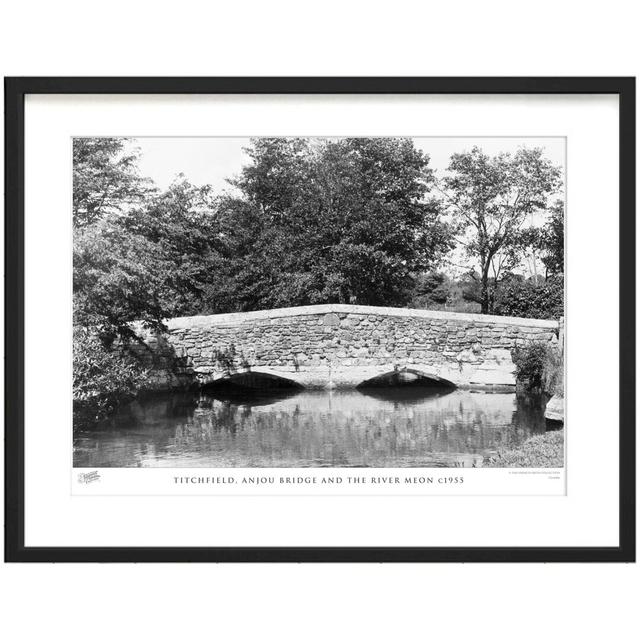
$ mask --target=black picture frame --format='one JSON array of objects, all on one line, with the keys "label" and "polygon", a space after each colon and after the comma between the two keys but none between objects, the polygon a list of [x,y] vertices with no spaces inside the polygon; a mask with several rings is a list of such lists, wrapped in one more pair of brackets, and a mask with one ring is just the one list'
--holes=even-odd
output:
[{"label": "black picture frame", "polygon": [[[627,77],[186,77],[5,77],[5,469],[5,561],[12,562],[635,562],[635,253],[635,78]],[[620,224],[620,353],[619,545],[609,547],[168,547],[26,547],[24,539],[24,320],[24,164],[25,156],[24,101],[27,94],[572,94],[615,94],[619,96]]]}]

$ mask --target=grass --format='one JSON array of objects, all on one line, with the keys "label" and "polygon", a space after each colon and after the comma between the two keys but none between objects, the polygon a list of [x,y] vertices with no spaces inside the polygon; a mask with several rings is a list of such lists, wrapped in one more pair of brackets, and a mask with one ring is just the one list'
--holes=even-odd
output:
[{"label": "grass", "polygon": [[562,468],[564,464],[564,430],[550,431],[540,435],[533,436],[518,447],[511,449],[502,449],[494,456],[483,462],[483,467],[514,468],[522,467],[531,468]]}]

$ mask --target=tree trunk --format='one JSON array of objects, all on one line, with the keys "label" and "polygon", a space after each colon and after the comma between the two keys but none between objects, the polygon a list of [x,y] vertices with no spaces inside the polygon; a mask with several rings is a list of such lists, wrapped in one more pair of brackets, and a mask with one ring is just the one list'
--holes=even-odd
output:
[{"label": "tree trunk", "polygon": [[490,296],[488,280],[489,279],[488,268],[488,262],[487,266],[482,269],[481,280],[481,314],[487,314],[491,312]]},{"label": "tree trunk", "polygon": [[481,314],[489,314],[489,300],[488,283],[483,276],[481,291]]}]

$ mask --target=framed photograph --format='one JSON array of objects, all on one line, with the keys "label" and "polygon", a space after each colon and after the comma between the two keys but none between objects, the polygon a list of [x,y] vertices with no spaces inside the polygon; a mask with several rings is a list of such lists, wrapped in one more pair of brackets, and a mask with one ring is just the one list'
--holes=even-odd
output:
[{"label": "framed photograph", "polygon": [[5,78],[6,256],[6,561],[265,562],[635,561],[635,78],[134,78]]}]

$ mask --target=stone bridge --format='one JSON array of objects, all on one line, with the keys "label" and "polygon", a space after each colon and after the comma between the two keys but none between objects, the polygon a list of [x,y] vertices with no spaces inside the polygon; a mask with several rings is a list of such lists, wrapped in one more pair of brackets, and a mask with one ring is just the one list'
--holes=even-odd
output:
[{"label": "stone bridge", "polygon": [[136,345],[135,349],[152,369],[152,388],[160,389],[209,384],[227,380],[259,387],[267,379],[309,388],[351,388],[365,384],[385,384],[422,378],[466,388],[515,385],[511,348],[538,341],[558,344],[558,322],[554,321],[397,308],[328,304],[249,312],[177,318],[167,321],[168,333],[160,335],[144,334],[146,345]]}]

